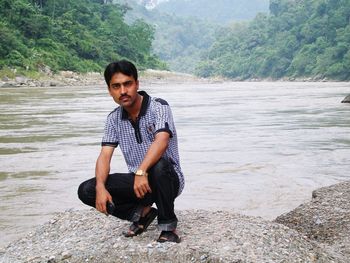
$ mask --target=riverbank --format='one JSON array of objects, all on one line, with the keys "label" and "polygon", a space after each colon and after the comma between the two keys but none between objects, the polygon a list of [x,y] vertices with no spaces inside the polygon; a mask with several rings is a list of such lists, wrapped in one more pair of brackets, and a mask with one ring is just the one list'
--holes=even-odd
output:
[{"label": "riverbank", "polygon": [[[53,87],[76,86],[82,86],[105,85],[103,74],[95,72],[85,73],[78,73],[70,71],[62,71],[56,74],[48,73],[42,73],[35,78],[32,78],[21,75],[11,78],[5,76],[0,79],[0,87],[8,88],[11,87]],[[331,82],[335,80],[322,79],[304,78],[299,79],[295,78],[271,79],[226,79],[221,77],[211,78],[201,78],[194,75],[184,73],[149,69],[141,72],[139,78],[142,83],[149,84],[155,83],[159,84],[176,83],[184,83],[199,82],[208,83],[230,81],[259,82],[275,82],[277,81],[286,82]]]},{"label": "riverbank", "polygon": [[[6,88],[11,87],[52,87],[75,86],[82,86],[105,85],[104,78],[102,73],[93,72],[84,74],[70,71],[62,71],[56,74],[43,74],[36,78],[35,79],[19,75],[13,78],[3,77],[0,81],[0,88],[2,87]],[[147,83],[181,83],[185,82],[216,81],[215,79],[211,80],[207,80],[188,74],[175,72],[156,70],[152,70],[151,69],[140,72],[140,81]]]},{"label": "riverbank", "polygon": [[349,247],[350,243],[350,206],[348,202],[350,195],[350,182],[346,182],[314,191],[312,200],[290,212],[279,217],[273,221],[268,221],[258,217],[247,216],[225,211],[186,210],[177,212],[179,220],[179,233],[182,237],[182,242],[178,244],[167,243],[161,244],[154,241],[159,234],[154,223],[149,227],[148,231],[141,235],[130,239],[122,236],[121,232],[128,227],[128,223],[112,217],[107,217],[93,210],[67,211],[63,213],[58,213],[55,217],[26,236],[10,244],[1,250],[0,262],[137,262],[342,262],[347,262],[350,255]]}]

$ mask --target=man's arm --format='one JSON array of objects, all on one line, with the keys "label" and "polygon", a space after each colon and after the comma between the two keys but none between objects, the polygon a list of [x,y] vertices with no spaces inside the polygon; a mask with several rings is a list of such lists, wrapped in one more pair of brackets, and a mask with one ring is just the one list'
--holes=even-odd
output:
[{"label": "man's arm", "polygon": [[108,191],[106,190],[105,185],[107,179],[110,171],[110,164],[114,150],[116,148],[108,146],[103,146],[102,148],[99,156],[96,163],[95,173],[96,179],[96,199],[95,206],[97,210],[103,213],[107,214],[107,212],[106,205],[107,201],[112,202],[112,197]]},{"label": "man's arm", "polygon": [[[163,154],[166,150],[168,146],[170,135],[168,132],[160,132],[156,134],[154,142],[152,143],[145,156],[139,168],[140,169],[144,171],[148,171],[148,169],[152,167],[162,156]],[[134,190],[137,197],[142,199],[147,192],[151,192],[151,189],[149,185],[147,177],[141,176],[135,176],[134,186]]]}]

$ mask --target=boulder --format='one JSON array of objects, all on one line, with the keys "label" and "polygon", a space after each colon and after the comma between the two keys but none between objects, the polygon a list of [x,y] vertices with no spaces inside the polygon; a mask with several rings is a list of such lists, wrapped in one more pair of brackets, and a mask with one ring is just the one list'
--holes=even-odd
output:
[{"label": "boulder", "polygon": [[23,76],[16,76],[15,78],[15,82],[20,85],[26,85],[28,81],[28,78]]},{"label": "boulder", "polygon": [[350,95],[347,96],[343,99],[341,103],[350,103]]},{"label": "boulder", "polygon": [[286,225],[288,227],[296,230],[303,235],[307,236],[311,240],[328,245],[334,251],[336,251],[341,254],[346,258],[350,259],[350,201],[350,182],[345,182],[330,186],[318,189],[313,192],[311,201],[301,205],[292,211],[276,218],[275,222]]}]

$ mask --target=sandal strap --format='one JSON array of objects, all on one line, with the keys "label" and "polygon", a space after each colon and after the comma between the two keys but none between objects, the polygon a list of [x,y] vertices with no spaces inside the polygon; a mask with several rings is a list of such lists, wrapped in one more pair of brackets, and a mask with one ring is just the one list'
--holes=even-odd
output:
[{"label": "sandal strap", "polygon": [[162,231],[157,241],[158,242],[162,243],[167,242],[172,242],[179,243],[181,242],[181,238],[173,231]]},{"label": "sandal strap", "polygon": [[135,233],[140,227],[138,223],[139,222],[134,222],[130,225],[129,230],[130,231],[131,231]]},{"label": "sandal strap", "polygon": [[138,222],[133,222],[130,226],[128,231],[123,232],[123,235],[126,237],[132,237],[140,234],[147,230],[148,227],[153,221],[157,215],[158,214],[157,209],[153,208],[152,207],[149,213],[147,213],[143,218],[142,216]]},{"label": "sandal strap", "polygon": [[148,213],[143,217],[142,216],[138,222],[138,225],[142,225],[146,230],[147,228],[153,220],[154,220],[158,213],[157,209],[156,209],[152,207]]}]

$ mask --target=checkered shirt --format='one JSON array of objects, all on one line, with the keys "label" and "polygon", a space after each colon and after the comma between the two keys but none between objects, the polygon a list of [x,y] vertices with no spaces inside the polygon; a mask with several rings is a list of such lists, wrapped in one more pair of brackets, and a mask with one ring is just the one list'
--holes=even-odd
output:
[{"label": "checkered shirt", "polygon": [[157,133],[164,131],[170,134],[169,144],[165,152],[162,157],[170,161],[173,165],[179,179],[179,194],[181,193],[184,187],[184,177],[181,170],[178,149],[177,135],[170,107],[165,100],[158,98],[150,97],[145,91],[140,91],[139,94],[143,96],[142,104],[138,119],[134,124],[128,117],[128,113],[120,106],[110,113],[107,118],[104,135],[102,141],[102,146],[108,146],[115,147],[120,146],[122,152],[128,168],[130,172],[135,173],[143,160],[150,146],[154,140]]}]

